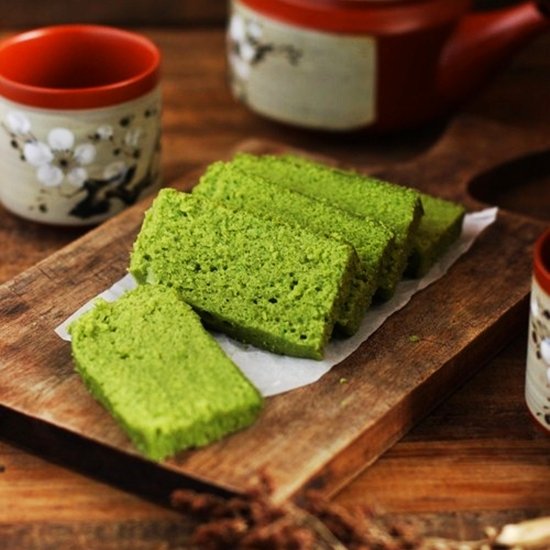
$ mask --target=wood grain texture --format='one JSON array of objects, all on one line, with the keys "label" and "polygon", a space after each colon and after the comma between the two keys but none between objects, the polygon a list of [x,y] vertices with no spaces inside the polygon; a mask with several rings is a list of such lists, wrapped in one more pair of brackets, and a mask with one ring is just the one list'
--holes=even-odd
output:
[{"label": "wood grain texture", "polygon": [[[393,515],[399,514],[414,520],[422,531],[469,539],[481,535],[483,527],[550,513],[545,497],[550,489],[542,470],[550,452],[542,443],[550,441],[531,424],[523,403],[523,382],[526,335],[510,336],[511,344],[450,399],[435,410],[420,425],[335,497],[345,507],[368,502]],[[222,30],[188,32],[151,30],[146,32],[160,45],[164,55],[164,169],[167,180],[179,179],[197,165],[218,159],[243,139],[253,136],[276,140],[338,158],[345,163],[383,169],[417,157],[438,141],[445,128],[444,122],[395,136],[373,136],[363,133],[342,136],[321,134],[284,127],[258,118],[233,101],[225,84],[224,42]],[[77,460],[63,460],[63,466],[54,466],[51,457],[59,453],[56,438],[44,438],[40,451],[47,461],[30,454],[28,448],[5,443],[0,446],[0,463],[7,467],[0,475],[0,537],[6,548],[90,548],[90,540],[95,548],[183,548],[188,527],[169,511],[93,479],[93,472],[106,464],[95,457],[85,477],[66,468],[82,469]],[[466,112],[482,120],[503,124],[510,128],[548,135],[550,116],[546,100],[550,93],[549,62],[550,36],[542,36],[518,56],[481,95],[464,107]],[[6,281],[85,232],[35,226],[11,215],[0,207],[0,280]],[[513,182],[514,187],[501,197],[499,181],[493,181],[490,200],[527,215],[533,214],[532,205],[536,202],[541,218],[550,222],[550,172],[539,174],[524,166],[535,182],[523,193],[524,177]],[[7,418],[0,413],[0,434],[14,442],[24,434],[13,434],[1,421]],[[510,442],[496,458],[493,441]],[[71,519],[57,521],[57,515],[71,509]],[[484,479],[474,473],[487,462],[495,468],[484,468]],[[463,483],[471,473],[478,484]],[[120,487],[120,480],[101,476]],[[108,507],[116,500],[110,519]],[[32,440],[36,442],[38,434],[32,431]],[[528,321],[523,311],[524,327]]]},{"label": "wood grain texture", "polygon": [[[370,340],[316,384],[269,399],[260,419],[251,427],[203,449],[185,452],[159,466],[229,490],[244,491],[260,472],[268,472],[274,483],[274,500],[285,499],[309,486],[332,494],[407,432],[415,423],[476,370],[482,358],[502,346],[508,334],[517,327],[530,286],[531,246],[544,225],[502,212],[498,220],[444,278],[415,296],[410,304],[386,321]],[[0,288],[0,320],[5,328],[0,350],[1,363],[0,382],[1,405],[140,459],[112,418],[89,396],[72,366],[69,345],[59,340],[51,330],[80,305],[121,277],[127,267],[129,251],[142,219],[147,200],[91,232]],[[514,152],[521,152],[522,145],[531,149],[536,139],[513,133],[506,137],[506,129],[464,118],[454,123],[438,146],[420,159],[390,170],[392,176],[407,175],[423,190],[437,190],[466,201],[465,184],[487,143],[493,143],[493,131],[501,136],[500,146],[483,155],[484,167],[507,157],[509,144],[516,143]],[[258,151],[283,152],[284,146],[267,146],[259,142],[247,146]],[[469,155],[457,153],[476,131],[478,148],[469,148]],[[180,186],[189,187],[197,178],[196,173],[180,181]],[[442,185],[441,175],[450,173],[456,163],[461,167]],[[420,343],[410,343],[410,334],[420,336]],[[63,296],[63,301],[52,300],[52,296]]]},{"label": "wood grain texture", "polygon": [[[546,460],[545,472],[549,470],[550,442],[526,417],[521,397],[526,334],[521,333],[493,360],[373,465],[335,497],[335,501],[347,507],[367,504],[382,513],[411,522],[421,532],[467,540],[482,536],[484,527],[549,514],[547,473],[540,474]],[[52,547],[107,550],[122,548],[180,550],[186,546],[191,525],[188,519],[158,505],[3,443],[0,447],[0,461],[5,469],[0,475],[0,535],[5,549],[30,550]],[[494,439],[518,442],[513,452],[508,452],[506,476],[502,476],[492,449]],[[460,447],[471,448],[473,440],[478,442],[475,459],[465,456]],[[474,473],[487,462],[493,466],[482,479]],[[441,449],[447,441],[449,445],[447,452],[432,456],[433,447]],[[477,480],[474,486],[461,483],[469,474]],[[483,448],[483,441],[491,443]]]},{"label": "wood grain texture", "polygon": [[[387,452],[385,456],[335,496],[335,500],[347,506],[368,504],[392,514],[423,514],[424,519],[446,510],[454,510],[454,521],[440,518],[435,531],[442,535],[458,532],[461,514],[465,517],[462,526],[470,529],[469,536],[473,536],[474,524],[481,533],[480,523],[471,521],[482,509],[485,513],[492,511],[495,518],[506,510],[520,510],[533,517],[550,512],[550,438],[529,419],[523,401],[525,346],[527,335],[524,329],[505,349],[465,386],[447,400],[398,444]],[[496,521],[484,519],[486,526]],[[501,516],[500,523],[507,521]]]}]

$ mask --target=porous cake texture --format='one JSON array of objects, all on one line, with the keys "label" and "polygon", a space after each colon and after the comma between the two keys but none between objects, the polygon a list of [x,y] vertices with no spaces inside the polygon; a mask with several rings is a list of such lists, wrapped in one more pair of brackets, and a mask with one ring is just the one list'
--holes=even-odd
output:
[{"label": "porous cake texture", "polygon": [[413,190],[364,176],[353,172],[336,169],[293,155],[263,155],[259,156],[241,153],[230,162],[235,166],[249,174],[263,177],[278,185],[338,207],[358,216],[366,217],[382,223],[394,233],[394,246],[391,252],[392,260],[385,269],[380,290],[377,294],[384,299],[391,297],[405,269],[412,247],[413,238],[419,224],[423,212],[419,194]]},{"label": "porous cake texture", "polygon": [[72,351],[77,371],[95,398],[105,406],[119,423],[139,450],[151,459],[160,460],[182,449],[204,445],[252,423],[256,418],[262,406],[262,397],[225,354],[214,339],[203,327],[199,318],[187,304],[181,300],[175,290],[157,285],[143,285],[127,293],[112,304],[99,299],[94,308],[80,317],[71,325]]},{"label": "porous cake texture", "polygon": [[413,249],[407,267],[406,274],[411,277],[421,277],[426,274],[433,265],[453,243],[457,240],[461,233],[465,210],[462,205],[422,193],[421,198],[424,210],[423,216],[413,242]]},{"label": "porous cake texture", "polygon": [[379,284],[382,266],[391,259],[389,253],[393,240],[393,233],[378,222],[356,216],[322,202],[273,184],[260,176],[250,176],[238,168],[228,163],[218,162],[210,165],[193,192],[221,202],[233,209],[246,209],[260,216],[304,227],[314,232],[352,244],[360,260],[360,268],[352,283],[352,288],[344,310],[337,320],[339,327],[348,335],[356,332]]},{"label": "porous cake texture", "polygon": [[183,299],[191,305],[207,323],[237,339],[280,354],[320,359],[342,305],[347,299],[352,281],[358,269],[359,261],[353,248],[345,243],[319,236],[304,229],[260,218],[247,211],[234,211],[206,198],[169,189],[160,192],[146,215],[131,256],[130,270],[139,282],[175,287]]}]

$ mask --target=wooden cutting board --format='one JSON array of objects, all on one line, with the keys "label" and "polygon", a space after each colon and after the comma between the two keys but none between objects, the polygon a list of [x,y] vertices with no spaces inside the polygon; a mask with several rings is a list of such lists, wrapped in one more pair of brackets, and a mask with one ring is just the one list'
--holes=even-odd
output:
[{"label": "wooden cutting board", "polygon": [[[69,344],[59,339],[52,331],[66,316],[125,274],[130,247],[140,227],[148,199],[106,223],[0,287],[0,432],[32,447],[38,442],[41,451],[138,489],[158,495],[177,485],[204,485],[230,491],[245,491],[260,473],[271,477],[276,501],[298,495],[311,486],[331,494],[381,454],[475,371],[526,323],[527,299],[530,287],[532,243],[545,227],[540,221],[501,211],[496,221],[442,279],[416,295],[405,308],[392,316],[364,345],[315,384],[268,399],[260,419],[249,428],[202,449],[184,452],[158,465],[142,459],[109,415],[92,399],[73,370]],[[463,201],[471,210],[482,207],[468,193],[469,180],[503,163],[548,148],[544,136],[517,134],[513,129],[463,117],[455,122],[431,151],[420,158],[397,166],[371,167],[371,173],[436,194]],[[282,152],[284,145],[253,141],[242,144],[241,149],[258,152]],[[178,188],[189,189],[197,181],[197,172],[176,183]]]}]

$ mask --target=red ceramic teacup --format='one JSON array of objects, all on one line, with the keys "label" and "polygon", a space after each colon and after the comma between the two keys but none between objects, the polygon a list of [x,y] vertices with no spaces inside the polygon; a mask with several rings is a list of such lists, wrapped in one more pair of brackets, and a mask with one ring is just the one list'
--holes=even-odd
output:
[{"label": "red ceramic teacup", "polygon": [[116,28],[92,25],[64,25],[44,28],[17,35],[0,43],[0,199],[6,208],[23,217],[42,222],[66,225],[79,225],[101,222],[160,185],[160,101],[159,76],[160,54],[155,45],[144,36]]},{"label": "red ceramic teacup", "polygon": [[550,27],[546,2],[524,2],[514,7],[486,13],[468,13],[471,0],[233,0],[228,36],[228,56],[233,93],[253,110],[272,119],[305,127],[334,130],[349,130],[368,127],[380,130],[390,130],[411,126],[450,109],[475,89],[491,70],[534,34]]},{"label": "red ceramic teacup", "polygon": [[550,227],[538,240],[535,246],[534,257],[534,265],[530,306],[529,336],[527,362],[525,395],[528,407],[534,417],[545,429],[550,431]]}]

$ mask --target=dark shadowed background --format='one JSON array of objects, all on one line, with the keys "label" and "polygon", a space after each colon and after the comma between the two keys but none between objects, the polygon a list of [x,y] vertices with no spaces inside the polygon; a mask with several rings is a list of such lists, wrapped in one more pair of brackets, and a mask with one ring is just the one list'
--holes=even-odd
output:
[{"label": "dark shadowed background", "polygon": [[[0,27],[5,28],[19,27],[23,28],[44,25],[79,22],[113,24],[132,26],[199,26],[220,24],[224,22],[228,3],[224,0],[100,0],[96,1],[84,0],[18,0],[0,0]],[[518,0],[474,0],[475,9],[488,9],[508,5],[517,4]]]}]

